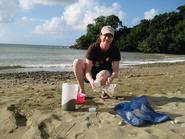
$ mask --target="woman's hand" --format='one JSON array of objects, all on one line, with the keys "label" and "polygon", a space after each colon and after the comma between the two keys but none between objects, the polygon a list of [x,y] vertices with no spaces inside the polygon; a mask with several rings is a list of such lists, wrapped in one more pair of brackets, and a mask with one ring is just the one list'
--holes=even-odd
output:
[{"label": "woman's hand", "polygon": [[114,78],[108,77],[106,83],[106,85],[110,85],[112,83],[113,79]]},{"label": "woman's hand", "polygon": [[90,84],[92,89],[95,89],[95,85],[94,80],[89,81]]}]

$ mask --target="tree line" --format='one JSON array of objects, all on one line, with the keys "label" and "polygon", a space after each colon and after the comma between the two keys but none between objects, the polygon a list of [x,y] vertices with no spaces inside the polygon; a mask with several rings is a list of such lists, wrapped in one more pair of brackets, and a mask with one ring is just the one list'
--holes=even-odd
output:
[{"label": "tree line", "polygon": [[87,33],[81,36],[80,38],[76,39],[76,41],[74,45],[70,46],[72,48],[83,49],[87,49],[92,42],[96,41],[96,40],[100,34],[99,35],[101,28],[105,25],[110,25],[116,30],[114,39],[113,41],[114,45],[118,46],[121,51],[133,52],[156,53],[182,54],[185,54],[185,5],[183,5],[178,7],[176,11],[171,12],[158,15],[157,15],[151,20],[141,20],[139,24],[131,28],[122,25],[122,21],[116,16],[115,15],[105,16],[101,16],[95,19],[94,18],[95,23],[87,25]]}]

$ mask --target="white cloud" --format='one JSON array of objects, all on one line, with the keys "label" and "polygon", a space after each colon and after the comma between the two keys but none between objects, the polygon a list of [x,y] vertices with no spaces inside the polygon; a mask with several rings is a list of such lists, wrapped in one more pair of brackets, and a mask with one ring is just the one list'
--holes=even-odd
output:
[{"label": "white cloud", "polygon": [[19,0],[20,7],[26,10],[32,9],[34,6],[39,5],[50,5],[61,4],[65,4],[63,5],[69,4],[75,2],[75,0]]},{"label": "white cloud", "polygon": [[35,3],[41,4],[45,5],[56,4],[69,4],[74,2],[77,0],[31,0]]},{"label": "white cloud", "polygon": [[132,25],[136,25],[140,23],[140,19],[141,18],[137,17],[133,19],[132,24]]},{"label": "white cloud", "polygon": [[27,10],[32,8],[35,4],[34,4],[33,0],[19,0],[20,7]]},{"label": "white cloud", "polygon": [[94,19],[98,17],[103,15],[104,16],[113,15],[111,14],[117,15],[120,19],[121,21],[124,17],[126,15],[122,12],[120,7],[118,3],[114,3],[110,6],[103,5],[97,2],[99,1],[95,0],[79,0],[79,1],[75,3],[65,7],[65,9],[63,15],[60,17],[54,17],[50,20],[45,21],[43,24],[36,26],[34,33],[37,33],[42,34],[47,32],[48,33],[60,33],[65,31],[66,29],[69,33],[69,31],[80,30],[85,30],[87,24],[92,23]]},{"label": "white cloud", "polygon": [[157,16],[158,11],[154,9],[150,9],[150,10],[145,12],[144,15],[144,19],[149,19],[147,20],[153,19],[156,14]]},{"label": "white cloud", "polygon": [[13,0],[1,0],[0,3],[0,23],[10,23],[14,21],[15,14],[18,12],[18,5],[17,1]]},{"label": "white cloud", "polygon": [[29,25],[33,20],[34,19],[30,18],[24,16],[22,17],[21,18],[21,24],[24,25]]},{"label": "white cloud", "polygon": [[75,28],[73,29],[83,29],[87,26],[86,25],[93,22],[93,19],[98,18],[96,17],[103,16],[112,15],[112,14],[116,15],[121,19],[123,19],[125,15],[121,10],[121,9],[118,3],[114,3],[110,6],[108,6],[98,3],[98,1],[94,0],[79,0],[79,1],[69,6],[67,6],[65,10],[63,15],[65,20],[66,24],[71,26]]},{"label": "white cloud", "polygon": [[63,30],[62,20],[63,22],[62,17],[54,17],[50,20],[52,21],[47,21],[49,20],[46,21],[41,25],[36,26],[35,31],[34,29],[34,33],[40,34],[49,33],[61,33]]},{"label": "white cloud", "polygon": [[6,28],[6,26],[0,24],[0,29],[1,27],[0,32],[0,41],[3,41],[1,39],[3,38],[7,31]]}]

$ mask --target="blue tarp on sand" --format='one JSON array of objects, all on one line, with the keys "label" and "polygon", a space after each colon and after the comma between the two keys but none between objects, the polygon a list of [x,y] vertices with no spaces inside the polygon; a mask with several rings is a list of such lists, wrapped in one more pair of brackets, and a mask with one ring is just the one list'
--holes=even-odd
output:
[{"label": "blue tarp on sand", "polygon": [[149,103],[146,96],[139,96],[141,97],[136,97],[136,98],[129,102],[123,102],[116,105],[114,109],[116,113],[120,116],[130,124],[134,126],[142,126],[150,124],[154,124],[162,122],[170,119],[171,118],[167,115],[156,112],[153,109]]}]

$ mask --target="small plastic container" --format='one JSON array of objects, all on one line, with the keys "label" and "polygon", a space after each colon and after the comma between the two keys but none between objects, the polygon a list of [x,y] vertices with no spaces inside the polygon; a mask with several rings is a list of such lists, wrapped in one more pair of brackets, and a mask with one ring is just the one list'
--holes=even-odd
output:
[{"label": "small plastic container", "polygon": [[96,112],[97,108],[96,110],[96,107],[92,107],[88,108],[88,111],[91,112]]}]

